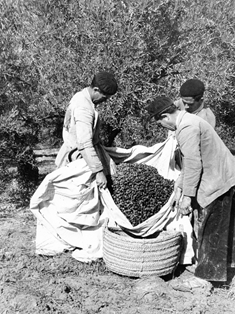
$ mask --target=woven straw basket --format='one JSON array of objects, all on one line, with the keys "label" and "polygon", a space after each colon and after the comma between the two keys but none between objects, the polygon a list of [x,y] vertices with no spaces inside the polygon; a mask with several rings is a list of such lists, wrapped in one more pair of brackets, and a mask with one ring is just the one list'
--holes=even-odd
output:
[{"label": "woven straw basket", "polygon": [[180,232],[172,231],[162,231],[157,237],[148,239],[144,238],[134,238],[117,228],[111,228],[106,226],[104,230],[103,257],[105,263],[108,269],[118,274],[133,277],[140,277],[150,275],[164,276],[173,272],[179,261],[182,245],[182,236]]}]

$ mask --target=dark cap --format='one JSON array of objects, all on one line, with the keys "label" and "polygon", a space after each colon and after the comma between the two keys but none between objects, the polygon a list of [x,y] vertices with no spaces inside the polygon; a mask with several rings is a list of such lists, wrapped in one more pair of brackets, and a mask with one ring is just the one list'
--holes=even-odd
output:
[{"label": "dark cap", "polygon": [[156,98],[146,107],[146,109],[150,115],[149,119],[151,119],[154,115],[156,118],[156,119],[161,117],[161,114],[165,112],[168,108],[172,107],[172,105],[174,105],[173,99],[172,101],[169,97],[164,96],[160,96]]},{"label": "dark cap", "polygon": [[109,72],[103,71],[99,72],[94,76],[94,77],[91,84],[92,87],[98,87],[103,94],[108,95],[114,95],[117,91],[117,82],[113,74]]},{"label": "dark cap", "polygon": [[205,87],[203,82],[197,79],[190,79],[185,82],[185,84],[184,82],[180,88],[180,93],[181,97],[190,97],[203,96],[204,90],[205,92]]}]

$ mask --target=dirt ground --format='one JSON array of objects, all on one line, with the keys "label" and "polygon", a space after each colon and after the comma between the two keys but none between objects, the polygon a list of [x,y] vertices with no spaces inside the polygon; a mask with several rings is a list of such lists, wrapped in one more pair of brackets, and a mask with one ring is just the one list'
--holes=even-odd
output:
[{"label": "dirt ground", "polygon": [[[81,263],[71,257],[71,253],[66,253],[52,257],[35,255],[35,246],[36,220],[28,209],[16,208],[12,204],[8,204],[1,201],[0,218],[0,314],[22,313],[27,314],[49,313],[64,314],[92,314],[96,313],[119,314],[182,313],[205,314],[226,314],[235,313],[235,287],[229,284],[218,287],[214,287],[212,291],[198,289],[187,291],[180,291],[173,289],[170,285],[172,279],[153,276],[148,278],[136,279],[117,275],[107,270],[102,259],[88,264]],[[184,271],[179,278],[186,276],[188,272]]]}]

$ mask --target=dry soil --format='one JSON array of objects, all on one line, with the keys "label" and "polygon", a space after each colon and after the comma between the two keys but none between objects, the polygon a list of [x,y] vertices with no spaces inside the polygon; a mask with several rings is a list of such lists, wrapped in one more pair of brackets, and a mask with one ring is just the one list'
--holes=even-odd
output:
[{"label": "dry soil", "polygon": [[[18,208],[2,199],[0,213],[0,314],[13,314],[17,313],[28,314],[48,313],[65,314],[92,314],[96,313],[115,314],[148,314],[156,313],[169,314],[173,313],[202,314],[230,314],[235,313],[235,288],[231,282],[215,288],[210,292],[204,289],[197,289],[193,291],[179,291],[171,288],[169,283],[173,280],[154,276],[147,278],[137,279],[120,276],[109,271],[106,267],[102,259],[88,264],[81,263],[71,257],[69,252],[52,257],[35,255],[35,248],[36,221],[29,209]],[[187,276],[187,272],[185,271],[179,276]]]}]

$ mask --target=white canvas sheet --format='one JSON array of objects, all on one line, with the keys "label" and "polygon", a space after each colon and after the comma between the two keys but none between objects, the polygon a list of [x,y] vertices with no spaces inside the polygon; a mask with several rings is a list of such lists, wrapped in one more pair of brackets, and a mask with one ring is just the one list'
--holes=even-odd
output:
[{"label": "white canvas sheet", "polygon": [[[131,224],[114,202],[111,195],[107,189],[103,190],[99,190],[96,184],[94,177],[83,159],[78,159],[65,166],[60,168],[47,175],[38,188],[31,199],[30,208],[37,219],[36,250],[36,254],[51,255],[60,253],[66,250],[72,251],[72,256],[78,260],[88,262],[102,257],[103,233],[103,227],[108,219],[108,226],[118,226],[127,231],[131,234],[146,237],[156,232],[164,229],[174,229],[183,231],[187,237],[186,250],[181,262],[188,264],[193,256],[192,245],[191,241],[192,229],[188,217],[175,221],[176,211],[172,211],[170,205],[171,195],[168,201],[158,213],[137,226],[132,226]],[[156,168],[160,174],[166,179],[174,180],[179,176],[179,171],[175,169],[173,159],[176,142],[172,134],[165,142],[157,144],[151,147],[147,147],[138,145],[129,149],[117,148],[104,148],[108,155],[117,163],[125,162],[128,163],[142,163]]]}]

